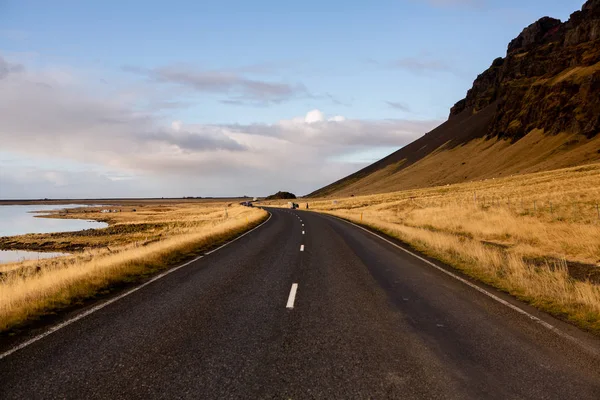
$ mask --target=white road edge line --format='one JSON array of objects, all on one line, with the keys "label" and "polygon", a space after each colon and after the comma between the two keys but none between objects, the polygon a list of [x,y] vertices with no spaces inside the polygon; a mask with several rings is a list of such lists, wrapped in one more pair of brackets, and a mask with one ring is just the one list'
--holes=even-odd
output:
[{"label": "white road edge line", "polygon": [[298,285],[297,283],[293,283],[290,291],[286,307],[288,309],[292,309],[294,308],[294,304],[297,291]]},{"label": "white road edge line", "polygon": [[509,308],[527,317],[531,320],[539,324],[545,328],[566,339],[576,344],[596,356],[600,356],[600,353],[594,348],[588,346],[569,334],[562,331],[551,324],[535,316],[515,305],[501,298],[490,292],[467,280],[406,249],[387,239],[361,226],[347,220],[331,215],[335,218],[359,228],[380,239],[408,254],[422,261],[449,276],[465,284]]},{"label": "white road edge line", "polygon": [[3,353],[0,354],[0,360],[32,344],[69,325],[123,298],[132,294],[137,291],[162,278],[184,267],[195,262],[212,253],[234,242],[265,224],[271,219],[272,214],[269,212],[269,217],[259,225],[247,232],[224,244],[216,249],[206,253],[202,256],[197,257],[192,260],[164,272],[158,275],[146,282],[118,296],[96,306],[70,319],[52,327],[47,331],[32,338]]},{"label": "white road edge line", "polygon": [[300,251],[304,251],[304,245],[301,245],[300,247]]}]

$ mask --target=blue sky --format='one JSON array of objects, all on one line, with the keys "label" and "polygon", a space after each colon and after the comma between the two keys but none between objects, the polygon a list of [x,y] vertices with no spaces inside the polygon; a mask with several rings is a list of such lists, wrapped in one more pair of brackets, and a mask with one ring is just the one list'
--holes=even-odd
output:
[{"label": "blue sky", "polygon": [[494,58],[505,55],[507,43],[529,24],[546,15],[566,20],[584,1],[443,0],[347,1],[169,1],[0,1],[0,65],[1,103],[11,107],[0,121],[0,136],[7,137],[0,152],[0,198],[40,197],[156,196],[265,194],[284,189],[306,193],[358,169],[413,140],[446,119],[450,107],[464,96],[475,77],[489,66]]}]

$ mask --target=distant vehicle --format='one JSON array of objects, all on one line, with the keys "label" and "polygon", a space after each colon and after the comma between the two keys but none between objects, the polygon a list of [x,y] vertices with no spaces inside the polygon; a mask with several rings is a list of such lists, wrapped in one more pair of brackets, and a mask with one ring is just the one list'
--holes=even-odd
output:
[{"label": "distant vehicle", "polygon": [[251,201],[243,201],[245,202],[241,202],[240,205],[248,207],[253,207],[253,205]]},{"label": "distant vehicle", "polygon": [[290,202],[288,202],[288,208],[292,209],[296,209],[300,206],[296,203]]}]

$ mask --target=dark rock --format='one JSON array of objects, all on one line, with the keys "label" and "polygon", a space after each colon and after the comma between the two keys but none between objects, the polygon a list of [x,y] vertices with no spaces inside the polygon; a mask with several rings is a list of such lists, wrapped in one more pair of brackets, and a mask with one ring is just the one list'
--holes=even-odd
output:
[{"label": "dark rock", "polygon": [[293,193],[279,191],[277,193],[266,197],[265,200],[269,200],[288,199],[296,199],[296,197]]},{"label": "dark rock", "polygon": [[560,20],[548,17],[543,17],[523,30],[519,36],[510,42],[508,49],[509,54],[528,49],[529,47],[540,44],[546,37],[551,35],[556,32],[562,23]]},{"label": "dark rock", "polygon": [[600,0],[590,0],[583,6],[581,11],[578,11],[572,14],[569,20],[565,25],[567,30],[565,37],[564,44],[566,46],[573,46],[585,42],[599,40],[600,38]]},{"label": "dark rock", "polygon": [[450,113],[450,117],[457,115],[464,111],[466,107],[466,99],[463,99],[459,101],[451,108]]},{"label": "dark rock", "polygon": [[504,58],[503,57],[499,57],[495,59],[492,64],[492,67],[498,67],[502,66],[504,62]]},{"label": "dark rock", "polygon": [[600,127],[600,0],[590,0],[565,23],[551,17],[544,17],[527,27],[509,44],[506,58],[497,58],[488,69],[478,76],[464,99],[456,103],[450,113],[451,119],[464,112],[474,114],[494,103],[497,107],[487,136],[503,137],[516,141],[535,129],[542,129],[546,134],[569,133],[579,133],[589,138],[599,134]]},{"label": "dark rock", "polygon": [[589,0],[583,5],[582,10],[583,11],[591,11],[596,10],[596,11],[600,10],[600,0]]}]

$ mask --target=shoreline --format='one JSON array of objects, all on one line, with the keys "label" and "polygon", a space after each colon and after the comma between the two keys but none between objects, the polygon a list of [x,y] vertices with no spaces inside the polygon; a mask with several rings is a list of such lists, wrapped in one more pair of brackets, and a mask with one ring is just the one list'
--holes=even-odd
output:
[{"label": "shoreline", "polygon": [[76,219],[97,222],[106,224],[106,227],[96,228],[91,228],[75,231],[63,231],[40,233],[28,233],[19,235],[3,236],[0,237],[0,250],[7,251],[28,251],[42,253],[70,253],[84,251],[85,247],[78,245],[69,245],[63,241],[59,243],[55,239],[63,237],[84,235],[88,231],[100,231],[109,228],[116,223],[114,220],[94,214],[99,214],[98,207],[88,207],[82,204],[80,207],[66,209],[46,210],[34,210],[29,212],[32,218],[67,219]]},{"label": "shoreline", "polygon": [[[139,200],[123,199],[106,203],[96,199],[74,200],[73,199],[48,201],[29,200],[26,204],[16,204],[29,206],[42,205],[57,206],[52,210],[30,210],[31,218],[66,219],[74,219],[104,223],[105,227],[92,227],[74,231],[61,231],[42,233],[30,233],[0,237],[0,250],[29,251],[43,253],[67,253],[75,255],[88,251],[106,249],[110,250],[135,243],[145,244],[164,239],[175,225],[179,225],[179,219],[185,219],[185,214],[178,214],[189,210],[208,207],[220,210],[237,204],[237,201],[217,201],[213,199],[151,199]],[[0,200],[0,207],[16,201]],[[77,207],[62,210],[60,206],[69,204]],[[117,212],[101,212],[104,210],[117,210]],[[167,221],[162,219],[168,215]],[[9,262],[1,265],[14,264]]]}]

